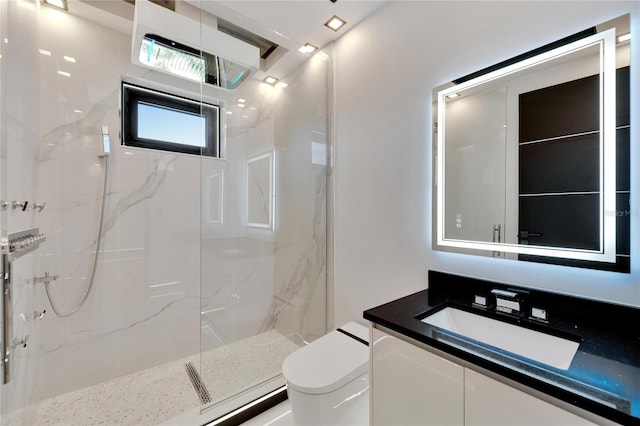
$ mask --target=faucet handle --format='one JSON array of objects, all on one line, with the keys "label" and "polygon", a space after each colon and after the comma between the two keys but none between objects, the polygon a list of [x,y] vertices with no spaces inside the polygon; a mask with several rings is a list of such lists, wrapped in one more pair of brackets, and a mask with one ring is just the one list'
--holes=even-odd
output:
[{"label": "faucet handle", "polygon": [[12,209],[16,209],[19,208],[23,211],[25,211],[27,207],[28,203],[28,201],[17,201],[15,200],[11,202]]},{"label": "faucet handle", "polygon": [[486,309],[487,307],[487,299],[484,295],[474,295],[474,301],[472,304],[473,306]]},{"label": "faucet handle", "polygon": [[531,314],[530,319],[546,323],[548,322],[547,313],[548,312],[544,309],[535,307],[531,307]]},{"label": "faucet handle", "polygon": [[28,344],[28,342],[29,336],[27,335],[22,338],[23,339],[14,338],[14,339],[11,346],[13,348],[17,348],[15,347],[21,346],[24,348],[26,348]]}]

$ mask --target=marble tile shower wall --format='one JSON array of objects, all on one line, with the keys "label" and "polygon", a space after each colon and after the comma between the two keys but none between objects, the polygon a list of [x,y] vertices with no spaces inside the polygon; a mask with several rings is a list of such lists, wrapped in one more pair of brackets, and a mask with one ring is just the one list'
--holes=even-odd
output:
[{"label": "marble tile shower wall", "polygon": [[[2,22],[2,60],[0,72],[2,81],[2,172],[1,179],[3,200],[10,204],[0,212],[2,216],[2,231],[8,234],[33,228],[35,212],[31,209],[12,208],[11,201],[34,201],[36,166],[33,159],[38,149],[37,130],[32,124],[39,121],[40,112],[36,99],[26,98],[19,102],[10,103],[8,99],[15,99],[15,86],[26,87],[34,83],[34,74],[29,72],[35,65],[36,58],[21,54],[8,43],[10,35],[6,30],[6,20],[9,2],[4,2],[0,7]],[[2,387],[0,395],[2,407],[13,408],[18,400],[24,400],[32,388],[34,374],[29,368],[32,364],[30,358],[31,347],[24,348],[17,346],[11,356],[13,377],[23,373],[24,381],[14,381]],[[15,284],[12,294],[14,313],[22,312],[33,298],[34,290],[29,283],[33,276],[35,262],[33,256],[28,255],[13,263],[12,270]],[[33,332],[24,321],[14,318],[12,322],[13,337],[22,338],[29,336],[30,341],[40,336]],[[21,35],[29,42],[33,42],[35,36],[22,28]],[[6,58],[14,57],[17,66],[13,68],[6,67]],[[10,80],[14,82],[14,86],[9,86],[4,83]],[[11,154],[12,162],[6,159]]]},{"label": "marble tile shower wall", "polygon": [[[327,59],[315,57],[287,79],[289,86],[285,91],[274,91],[261,85],[246,85],[240,94],[257,110],[258,119],[249,125],[235,115],[227,122],[226,161],[204,161],[203,166],[203,183],[210,198],[203,199],[202,278],[203,350],[274,328],[298,344],[313,340],[326,332],[326,171]],[[264,228],[247,225],[252,193],[261,194],[263,201],[271,197],[274,206],[264,203],[264,209],[273,208],[273,224]],[[273,186],[270,193],[268,178],[254,178],[248,169],[253,160],[270,153],[274,163]],[[212,206],[222,205],[222,224],[210,219]],[[224,188],[222,201],[212,202],[219,192],[210,188],[217,183],[221,175]],[[249,190],[251,185],[256,185],[256,192]]]},{"label": "marble tile shower wall", "polygon": [[[18,2],[8,2],[9,21],[5,89],[11,108],[4,108],[8,132],[8,191],[13,198],[47,203],[41,213],[30,209],[20,215],[9,211],[9,232],[37,227],[47,235],[47,242],[29,256],[14,262],[14,335],[29,335],[28,347],[17,352],[10,389],[3,391],[3,411],[11,411],[43,399],[199,352],[199,344],[199,158],[139,151],[128,153],[118,145],[119,121],[118,115],[120,76],[138,72],[129,65],[130,37],[47,7],[25,8]],[[63,319],[53,315],[42,284],[33,285],[33,277],[48,274],[60,277],[50,284],[51,296],[58,309],[67,313],[80,301],[90,279],[97,235],[106,160],[99,159],[102,123],[110,127],[113,146],[109,172],[101,257],[98,263],[94,285],[85,305],[73,316]],[[32,312],[48,309],[43,320],[34,320]],[[30,424],[28,409],[22,422]]]},{"label": "marble tile shower wall", "polygon": [[[9,232],[37,226],[48,236],[42,247],[16,265],[15,317],[22,312],[27,320],[14,320],[14,335],[29,335],[29,346],[18,353],[11,388],[2,388],[2,411],[11,411],[43,399],[194,354],[209,349],[274,328],[297,342],[313,339],[325,333],[326,283],[326,162],[312,160],[326,155],[326,62],[313,58],[296,73],[287,91],[266,91],[260,84],[244,86],[242,97],[252,96],[256,113],[244,124],[237,115],[227,121],[226,159],[220,160],[126,148],[119,145],[119,95],[121,75],[150,79],[163,84],[189,86],[162,75],[137,69],[130,64],[130,36],[39,5],[34,9],[21,7],[17,1],[4,6],[11,22],[2,31],[9,41],[3,53],[3,121],[7,124],[8,197],[48,202],[43,212],[9,212]],[[271,151],[275,162],[274,229],[246,227],[248,159]],[[109,168],[101,254],[92,291],[85,304],[73,317],[59,318],[52,313],[42,285],[32,285],[33,277],[49,273],[60,277],[50,285],[52,299],[59,309],[68,312],[79,302],[90,279],[98,226],[105,162],[98,158],[101,124],[109,125],[113,147]],[[31,320],[33,311],[48,310],[43,320]],[[21,422],[29,425],[29,410]],[[309,110],[300,109],[300,103],[311,105]]]}]

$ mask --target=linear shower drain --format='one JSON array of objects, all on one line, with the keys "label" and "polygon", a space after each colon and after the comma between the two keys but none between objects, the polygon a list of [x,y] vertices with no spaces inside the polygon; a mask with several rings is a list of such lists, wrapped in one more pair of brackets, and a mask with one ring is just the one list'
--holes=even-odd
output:
[{"label": "linear shower drain", "polygon": [[210,394],[202,380],[198,372],[191,361],[185,364],[185,368],[188,376],[202,404],[209,404],[212,400]]}]

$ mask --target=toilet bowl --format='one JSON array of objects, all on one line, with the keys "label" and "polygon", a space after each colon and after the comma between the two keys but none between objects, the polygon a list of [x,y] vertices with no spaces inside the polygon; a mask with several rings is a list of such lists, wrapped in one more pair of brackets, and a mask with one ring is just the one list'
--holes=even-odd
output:
[{"label": "toilet bowl", "polygon": [[308,426],[347,425],[351,426],[368,425],[369,409],[369,384],[368,380],[369,340],[369,329],[352,321],[288,355],[282,366],[283,375],[287,381],[287,391],[295,426]]}]

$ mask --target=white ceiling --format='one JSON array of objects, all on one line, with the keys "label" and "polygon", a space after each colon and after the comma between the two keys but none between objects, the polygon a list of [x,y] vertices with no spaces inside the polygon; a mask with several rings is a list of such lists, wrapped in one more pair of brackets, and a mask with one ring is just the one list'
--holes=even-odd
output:
[{"label": "white ceiling", "polygon": [[[291,0],[287,1],[257,0],[250,1],[240,0],[229,0],[216,2],[273,30],[278,32],[298,44],[310,43],[321,48],[331,41],[336,39],[373,12],[386,3],[386,0],[339,0],[334,3],[329,0]],[[323,26],[334,14],[347,21],[347,25],[337,32]]]},{"label": "white ceiling", "polygon": [[[223,1],[205,0],[176,0],[176,11],[180,12],[195,7],[233,23],[273,42],[285,48],[287,52],[265,71],[258,72],[254,77],[261,79],[270,74],[280,79],[284,78],[309,57],[296,50],[306,43],[322,48],[348,31],[358,23],[384,5],[389,0],[338,0],[334,3],[329,0],[230,0]],[[133,5],[124,0],[69,0],[69,8],[70,12],[130,34],[133,24]],[[336,33],[323,25],[334,15],[337,15],[347,21],[346,25]]]},{"label": "white ceiling", "polygon": [[[264,73],[258,73],[257,78],[263,78],[267,73],[283,79],[294,69],[307,59],[306,55],[299,53],[297,49],[307,43],[322,48],[345,33],[351,28],[385,4],[389,0],[338,0],[334,3],[329,0],[230,0],[224,1],[204,0],[183,0],[190,4],[242,27],[278,44],[290,50],[272,66]],[[348,22],[343,28],[336,32],[328,28],[323,24],[335,15]]]}]

